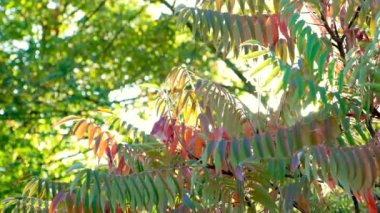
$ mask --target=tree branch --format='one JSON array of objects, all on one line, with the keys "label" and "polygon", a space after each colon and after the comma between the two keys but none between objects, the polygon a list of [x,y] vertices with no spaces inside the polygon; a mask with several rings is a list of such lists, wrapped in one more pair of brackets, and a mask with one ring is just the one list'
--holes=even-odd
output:
[{"label": "tree branch", "polygon": [[[103,51],[103,56],[105,55],[112,46],[114,42],[124,30],[124,26],[121,26],[119,30],[115,33],[111,40],[110,40],[106,46]],[[138,16],[145,10],[146,6],[143,6],[143,7],[130,17],[128,19],[129,23],[130,22],[136,18]]]},{"label": "tree branch", "polygon": [[338,50],[340,54],[340,55],[344,60],[345,58],[345,52],[343,44],[344,38],[340,38],[339,35],[334,32],[329,25],[326,19],[325,14],[324,15],[322,11],[320,12],[320,16],[324,26],[329,34],[332,40],[333,39],[336,43],[336,45],[334,45]]},{"label": "tree branch", "polygon": [[89,14],[84,17],[83,19],[82,26],[85,26],[88,21],[104,6],[106,2],[106,0],[102,0],[104,1],[101,1],[97,7]]},{"label": "tree branch", "polygon": [[[246,91],[252,94],[256,91],[255,88],[255,86],[251,84],[243,74],[236,66],[232,61],[228,59],[224,59],[217,51],[212,45],[207,45],[209,49],[210,49],[212,53],[216,54],[218,58],[223,60],[228,68],[232,70],[235,74],[244,84],[245,91]],[[174,16],[175,10],[174,6],[170,5],[166,0],[159,0],[159,2],[166,6],[166,7],[172,11],[172,12]],[[191,23],[187,22],[186,25],[191,31],[193,27],[192,27]]]}]

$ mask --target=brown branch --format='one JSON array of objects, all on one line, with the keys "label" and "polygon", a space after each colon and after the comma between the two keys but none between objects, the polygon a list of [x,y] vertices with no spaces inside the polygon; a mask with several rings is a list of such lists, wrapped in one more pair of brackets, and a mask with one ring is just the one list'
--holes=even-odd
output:
[{"label": "brown branch", "polygon": [[[234,175],[231,171],[227,170],[221,170],[222,174],[225,175],[229,176],[234,177]],[[207,164],[206,167],[206,168],[215,170],[215,165],[211,164]]]},{"label": "brown branch", "polygon": [[371,104],[370,108],[370,112],[371,114],[367,120],[366,118],[366,126],[368,130],[369,131],[372,138],[375,138],[376,134],[376,132],[373,127],[372,124],[372,117],[375,117],[375,110],[377,114],[379,112],[374,108],[372,104]]},{"label": "brown branch", "polygon": [[[239,77],[243,82],[247,92],[252,93],[255,91],[255,88],[248,80],[243,74],[236,66],[235,64],[228,59],[225,59],[224,61],[229,68],[235,73],[235,75]],[[215,51],[216,53],[216,50]]]},{"label": "brown branch", "polygon": [[340,54],[340,55],[344,60],[345,56],[345,52],[343,44],[344,40],[345,39],[340,38],[339,35],[334,32],[329,25],[326,19],[325,14],[324,15],[322,11],[320,13],[320,17],[322,21],[325,28],[329,34],[332,40],[333,39],[336,43],[336,45],[334,45],[338,50]]},{"label": "brown branch", "polygon": [[360,211],[359,204],[357,199],[353,194],[351,197],[354,204],[354,207],[355,213],[360,213]]},{"label": "brown branch", "polygon": [[[344,38],[345,40],[346,36],[345,34],[340,37],[336,26],[335,21],[333,24],[334,28],[334,32],[331,28],[328,23],[326,19],[325,14],[324,15],[322,11],[320,13],[323,24],[327,31],[330,35],[332,39],[336,42],[336,45],[332,45],[335,46],[339,51],[340,55],[344,60],[345,56],[344,43]],[[348,25],[347,29],[350,29],[353,25],[354,23],[357,19],[359,15],[360,9],[361,11],[361,6],[359,5],[356,10],[354,15],[350,21]]]},{"label": "brown branch", "polygon": [[[361,11],[361,6],[359,5],[355,12],[354,16],[353,17],[350,21],[348,26],[347,29],[350,29],[353,25],[354,23],[357,19],[359,15],[360,9]],[[344,34],[341,39],[344,40],[346,37],[346,35]]]},{"label": "brown branch", "polygon": [[361,7],[360,4],[357,8],[353,17],[350,21],[348,27],[348,29],[350,29],[358,17],[359,15],[360,9],[361,11]]}]

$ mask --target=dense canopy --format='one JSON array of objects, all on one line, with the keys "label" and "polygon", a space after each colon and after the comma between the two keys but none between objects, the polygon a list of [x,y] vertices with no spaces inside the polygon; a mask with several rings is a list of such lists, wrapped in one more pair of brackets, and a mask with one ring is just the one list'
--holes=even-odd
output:
[{"label": "dense canopy", "polygon": [[[34,176],[49,175],[60,178],[65,167],[55,165],[52,169],[48,166],[58,161],[57,153],[72,148],[67,137],[63,137],[51,128],[53,123],[62,117],[72,114],[87,114],[89,110],[93,110],[102,107],[108,108],[124,100],[118,99],[114,102],[108,98],[111,91],[123,88],[127,85],[134,85],[146,82],[157,84],[163,80],[174,64],[184,63],[209,71],[212,57],[203,57],[209,54],[205,48],[198,46],[189,36],[181,35],[176,29],[176,20],[164,13],[157,19],[148,12],[159,8],[158,4],[136,1],[43,1],[3,1],[0,6],[0,148],[0,155],[0,199],[12,192],[19,192],[22,188],[22,181]],[[122,103],[132,104],[131,100]]]},{"label": "dense canopy", "polygon": [[[193,3],[159,0],[155,1],[58,1],[9,1],[1,7],[1,67],[0,108],[1,124],[0,180],[6,187],[1,187],[2,207],[7,211],[31,210],[81,212],[85,211],[118,212],[216,211],[261,212],[312,212],[361,211],[378,212],[380,161],[379,101],[380,95],[380,2],[376,0],[366,1],[345,0],[335,1],[289,0],[271,1],[249,0],[200,0]],[[153,125],[148,118],[157,118]],[[142,131],[151,126],[151,132]],[[136,113],[144,119],[137,120]]]}]

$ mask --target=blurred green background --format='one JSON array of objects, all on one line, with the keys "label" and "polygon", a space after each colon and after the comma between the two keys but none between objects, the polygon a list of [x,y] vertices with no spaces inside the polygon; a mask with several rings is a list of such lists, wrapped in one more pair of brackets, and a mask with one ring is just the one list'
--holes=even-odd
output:
[{"label": "blurred green background", "polygon": [[[132,107],[139,109],[138,114],[143,117],[148,115],[147,111],[149,98],[139,98],[143,96],[149,97],[149,90],[142,89],[136,94],[117,95],[129,92],[122,89],[145,83],[160,84],[173,66],[188,64],[205,75],[211,76],[216,72],[218,61],[210,49],[195,42],[189,29],[179,30],[176,25],[176,18],[172,16],[175,5],[170,1],[151,2],[147,1],[65,0],[60,1],[46,0],[0,0],[0,154],[0,201],[8,196],[20,193],[27,179],[33,176],[61,180],[66,169],[75,161],[86,161],[85,155],[78,154],[86,151],[83,146],[75,145],[71,138],[52,128],[52,124],[61,118],[71,114],[84,116],[90,111],[100,107],[128,109]],[[114,97],[110,98],[112,91]]]}]

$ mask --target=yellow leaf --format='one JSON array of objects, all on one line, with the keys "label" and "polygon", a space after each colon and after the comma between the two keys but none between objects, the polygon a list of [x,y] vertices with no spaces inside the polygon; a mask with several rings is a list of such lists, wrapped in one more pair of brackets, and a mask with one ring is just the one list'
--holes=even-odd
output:
[{"label": "yellow leaf", "polygon": [[266,50],[259,50],[261,51],[256,51],[242,56],[242,59],[253,59],[265,54],[266,54],[270,51]]},{"label": "yellow leaf", "polygon": [[272,71],[271,73],[267,78],[262,86],[263,87],[267,86],[273,79],[273,78],[279,74],[280,68],[279,66],[276,66]]},{"label": "yellow leaf", "polygon": [[222,0],[216,0],[216,4],[218,12],[220,12],[222,7]]},{"label": "yellow leaf", "polygon": [[372,16],[370,24],[370,31],[371,37],[374,37],[375,33],[375,26],[376,25],[375,21],[376,23],[375,18],[376,17]]},{"label": "yellow leaf", "polygon": [[60,120],[53,125],[54,128],[63,124],[70,121],[75,121],[81,119],[80,117],[71,115],[69,116],[68,116]]},{"label": "yellow leaf", "polygon": [[269,58],[267,59],[259,65],[252,71],[251,76],[252,76],[264,69],[264,68],[274,62],[273,61],[271,58]]},{"label": "yellow leaf", "polygon": [[113,111],[109,109],[103,108],[99,108],[95,111],[102,112],[112,114],[113,114]]}]

